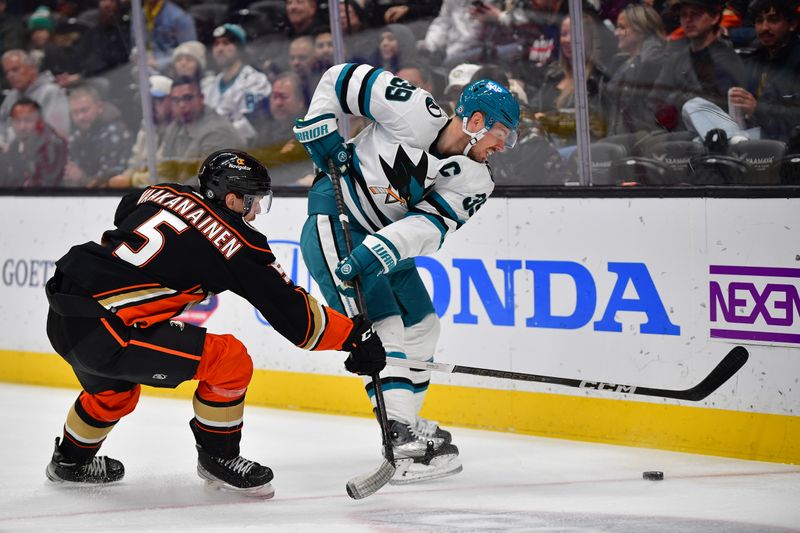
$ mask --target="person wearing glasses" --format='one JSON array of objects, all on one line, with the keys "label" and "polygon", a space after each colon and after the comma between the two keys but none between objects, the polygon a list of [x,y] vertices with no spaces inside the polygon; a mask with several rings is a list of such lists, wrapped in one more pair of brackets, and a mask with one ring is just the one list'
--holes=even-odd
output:
[{"label": "person wearing glasses", "polygon": [[245,148],[245,142],[227,118],[221,116],[205,105],[203,94],[197,79],[190,77],[181,77],[173,81],[170,93],[172,121],[167,127],[158,150],[158,174],[160,179],[169,181],[186,182],[196,179],[196,174],[204,155],[224,147]]}]

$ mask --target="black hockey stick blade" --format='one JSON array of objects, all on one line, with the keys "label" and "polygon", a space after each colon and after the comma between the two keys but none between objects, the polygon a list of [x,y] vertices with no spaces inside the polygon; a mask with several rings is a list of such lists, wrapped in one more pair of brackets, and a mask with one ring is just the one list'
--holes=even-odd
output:
[{"label": "black hockey stick blade", "polygon": [[425,362],[387,357],[387,365],[451,373],[458,373],[514,380],[544,383],[614,392],[626,394],[634,394],[694,401],[701,401],[729,380],[748,360],[749,354],[743,346],[737,346],[731,350],[709,374],[706,378],[692,388],[684,390],[661,389],[598,381],[593,381],[490,369],[433,362]]},{"label": "black hockey stick blade", "polygon": [[357,476],[348,481],[346,488],[347,494],[353,499],[357,500],[365,498],[376,492],[390,481],[396,470],[396,466],[387,460],[386,460],[373,472]]},{"label": "black hockey stick blade", "polygon": [[703,380],[692,388],[680,391],[673,391],[640,387],[636,389],[636,394],[665,397],[694,401],[701,401],[718,389],[742,368],[749,358],[749,352],[742,346],[735,346]]}]

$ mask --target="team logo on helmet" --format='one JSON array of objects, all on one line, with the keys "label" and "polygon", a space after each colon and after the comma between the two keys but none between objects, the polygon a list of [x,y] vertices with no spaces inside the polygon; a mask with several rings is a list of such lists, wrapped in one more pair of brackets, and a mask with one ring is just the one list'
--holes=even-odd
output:
[{"label": "team logo on helmet", "polygon": [[237,158],[236,160],[236,164],[239,165],[243,165],[245,164],[245,160],[242,158]]}]

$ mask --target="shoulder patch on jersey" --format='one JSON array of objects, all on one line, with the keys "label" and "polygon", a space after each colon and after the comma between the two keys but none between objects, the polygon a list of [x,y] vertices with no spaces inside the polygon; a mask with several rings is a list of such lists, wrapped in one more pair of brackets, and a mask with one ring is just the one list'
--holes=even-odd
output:
[{"label": "shoulder patch on jersey", "polygon": [[435,118],[442,118],[443,114],[442,110],[431,96],[427,96],[425,101],[426,107],[429,114]]}]

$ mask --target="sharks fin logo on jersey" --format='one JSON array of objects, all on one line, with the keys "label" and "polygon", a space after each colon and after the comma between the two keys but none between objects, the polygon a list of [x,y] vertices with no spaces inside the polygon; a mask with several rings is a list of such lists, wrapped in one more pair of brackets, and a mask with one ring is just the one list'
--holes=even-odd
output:
[{"label": "sharks fin logo on jersey", "polygon": [[387,189],[386,203],[395,203],[389,201],[389,192],[392,188],[399,196],[395,201],[400,201],[407,205],[413,205],[420,201],[424,195],[427,176],[428,158],[426,153],[422,152],[418,163],[415,163],[402,147],[398,146],[393,165],[389,165],[380,155],[379,160],[384,174],[391,185],[391,189]]}]

